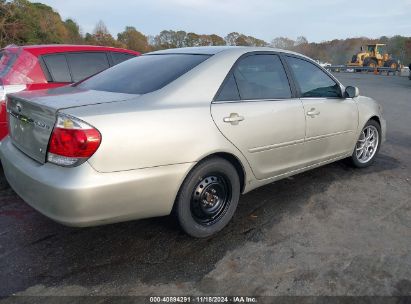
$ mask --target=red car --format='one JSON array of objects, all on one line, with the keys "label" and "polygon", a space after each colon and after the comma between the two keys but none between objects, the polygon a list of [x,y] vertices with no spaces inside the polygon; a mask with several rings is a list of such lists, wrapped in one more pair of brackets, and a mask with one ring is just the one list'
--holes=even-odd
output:
[{"label": "red car", "polygon": [[34,45],[30,46],[10,46],[0,50],[0,141],[8,134],[6,118],[5,96],[9,93],[17,92],[23,90],[33,90],[53,88],[76,82],[133,57],[140,55],[140,53],[134,51],[118,48],[97,46],[75,45]]}]

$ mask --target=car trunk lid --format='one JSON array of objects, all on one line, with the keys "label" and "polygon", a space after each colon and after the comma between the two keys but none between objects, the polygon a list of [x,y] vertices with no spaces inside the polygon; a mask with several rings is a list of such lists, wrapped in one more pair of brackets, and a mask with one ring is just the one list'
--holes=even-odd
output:
[{"label": "car trunk lid", "polygon": [[7,104],[9,131],[10,137],[14,145],[31,158],[41,163],[45,163],[46,159],[48,144],[56,119],[56,113],[63,109],[127,100],[136,97],[136,95],[96,91],[82,90],[71,87],[65,87],[52,90],[44,90],[32,92],[24,92],[8,95]]}]

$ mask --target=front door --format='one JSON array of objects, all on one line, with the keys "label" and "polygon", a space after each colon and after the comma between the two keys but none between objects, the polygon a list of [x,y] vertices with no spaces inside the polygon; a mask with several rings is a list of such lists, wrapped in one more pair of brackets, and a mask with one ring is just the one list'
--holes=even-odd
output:
[{"label": "front door", "polygon": [[356,103],[352,98],[344,98],[341,89],[340,85],[321,69],[305,59],[291,56],[287,56],[287,61],[293,74],[298,86],[305,113],[306,125],[305,148],[305,155],[308,164],[328,160],[352,152],[355,142],[355,135],[358,125],[358,111]]}]

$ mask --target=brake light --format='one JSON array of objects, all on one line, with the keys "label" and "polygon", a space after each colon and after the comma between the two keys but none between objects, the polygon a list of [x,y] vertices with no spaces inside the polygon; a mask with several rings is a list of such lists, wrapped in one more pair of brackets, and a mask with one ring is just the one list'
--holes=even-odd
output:
[{"label": "brake light", "polygon": [[[6,119],[6,94],[12,93],[16,93],[18,92],[26,89],[26,85],[3,85],[5,86],[0,85],[0,107],[1,105],[0,112],[0,122],[5,121]],[[1,84],[1,80],[0,78],[0,82]]]},{"label": "brake light", "polygon": [[[6,94],[11,93],[15,93],[26,89],[26,85],[3,85],[5,86],[0,85],[0,139],[1,141],[8,133],[7,119],[6,102]],[[2,82],[0,78],[0,84]]]},{"label": "brake light", "polygon": [[59,114],[51,135],[48,149],[47,160],[52,163],[63,166],[76,166],[82,163],[92,156],[97,150],[101,142],[101,135],[99,131],[85,122],[70,116],[62,114]]}]

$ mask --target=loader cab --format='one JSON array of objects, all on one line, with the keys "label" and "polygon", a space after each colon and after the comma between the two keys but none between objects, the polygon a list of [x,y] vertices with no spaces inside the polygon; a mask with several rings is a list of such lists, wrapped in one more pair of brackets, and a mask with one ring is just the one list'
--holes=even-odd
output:
[{"label": "loader cab", "polygon": [[370,44],[368,45],[367,46],[367,51],[370,55],[379,58],[377,57],[382,57],[385,52],[385,44]]}]

